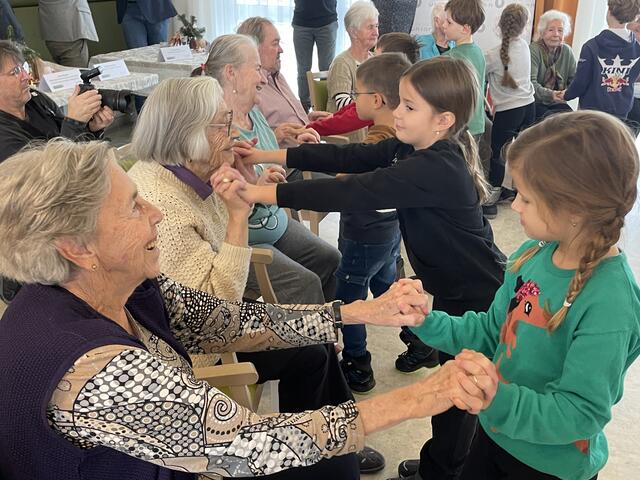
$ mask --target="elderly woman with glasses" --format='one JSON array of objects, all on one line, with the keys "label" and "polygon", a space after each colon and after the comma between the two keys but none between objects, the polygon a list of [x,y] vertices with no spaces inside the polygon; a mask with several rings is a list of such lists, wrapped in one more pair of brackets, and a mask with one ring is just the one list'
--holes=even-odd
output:
[{"label": "elderly woman with glasses", "polygon": [[[475,411],[486,407],[495,393],[497,381],[487,360],[459,359],[415,384],[357,403],[349,401],[304,412],[258,415],[237,404],[218,390],[194,378],[189,354],[213,351],[273,349],[335,341],[339,323],[418,324],[428,307],[420,285],[407,279],[376,300],[348,305],[285,306],[229,302],[183,286],[160,274],[157,225],[163,220],[160,211],[138,194],[135,184],[117,164],[113,150],[103,143],[77,144],[62,140],[21,152],[0,165],[0,242],[0,273],[26,283],[0,320],[0,452],[1,478],[121,480],[195,480],[198,472],[234,477],[260,476],[317,463],[323,459],[348,454],[362,447],[364,436],[408,419],[434,414],[456,405]],[[307,478],[305,469],[295,478]]]},{"label": "elderly woman with glasses", "polygon": [[[270,249],[273,253],[273,261],[269,266],[269,275],[277,298],[284,303],[319,303],[334,299],[336,284],[334,274],[341,258],[338,250],[313,234],[299,222],[289,220],[285,210],[273,205],[255,204],[249,218],[249,245]],[[274,150],[279,148],[276,136],[257,106],[259,99],[258,93],[265,82],[261,72],[260,57],[254,40],[250,37],[238,34],[221,35],[213,41],[203,69],[199,67],[191,74],[195,76],[210,76],[217,80],[222,88],[225,104],[234,112],[233,125],[240,140],[251,142],[260,150]],[[258,290],[257,278],[252,268],[247,279],[247,293],[254,297]],[[252,171],[245,170],[244,174],[253,184]],[[257,173],[270,170],[258,165]],[[280,176],[276,176],[271,183],[283,180]]]},{"label": "elderly woman with glasses", "polygon": [[[134,155],[138,160],[129,172],[141,196],[158,207],[164,216],[164,221],[158,225],[158,244],[161,250],[160,263],[163,272],[183,285],[232,301],[241,300],[247,284],[251,250],[248,245],[248,217],[252,208],[235,193],[236,187],[214,192],[208,179],[224,164],[234,164],[232,135],[237,135],[237,131],[231,127],[232,113],[223,98],[223,92],[216,80],[206,75],[193,78],[169,79],[161,83],[148,98],[143,108],[134,132],[132,144]],[[246,351],[238,353],[238,360],[253,362],[259,375],[259,383],[278,379],[279,403],[280,411],[298,412],[328,405],[336,405],[353,398],[342,374],[333,345],[322,344],[267,352]],[[336,475],[349,478],[349,470],[356,477],[358,468],[353,458],[342,457],[324,462],[315,468],[320,476]],[[196,365],[215,363],[218,359],[211,355],[196,357]],[[319,301],[305,301],[301,296],[300,300],[287,298],[283,303],[323,303],[321,296]],[[379,458],[378,453],[366,447],[367,458]],[[278,292],[277,277],[273,277],[274,289]]]},{"label": "elderly woman with glasses", "polygon": [[563,41],[571,32],[571,18],[563,12],[556,10],[549,10],[540,17],[538,25],[538,40],[532,42],[530,46],[531,56],[531,79],[535,92],[536,117],[539,119],[549,114],[572,110],[563,99],[563,92],[574,79],[576,71],[576,61],[571,48]]},{"label": "elderly woman with glasses", "polygon": [[60,136],[72,139],[96,139],[101,137],[104,129],[113,122],[113,111],[108,107],[101,107],[101,97],[97,90],[90,90],[79,95],[78,86],[69,98],[66,116],[48,96],[30,87],[30,75],[24,65],[25,61],[22,52],[10,41],[0,40],[0,162],[16,152],[33,140],[45,140]]}]

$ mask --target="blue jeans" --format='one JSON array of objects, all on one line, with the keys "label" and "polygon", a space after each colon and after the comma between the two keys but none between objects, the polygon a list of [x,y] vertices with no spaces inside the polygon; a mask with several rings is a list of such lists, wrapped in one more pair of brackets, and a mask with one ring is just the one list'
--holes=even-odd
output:
[{"label": "blue jeans", "polygon": [[293,39],[297,63],[298,79],[298,95],[302,104],[307,111],[310,106],[310,97],[306,75],[307,70],[311,72],[314,41],[317,46],[319,70],[324,71],[328,70],[335,55],[336,39],[338,25],[337,21],[332,23],[318,28],[293,25]]},{"label": "blue jeans", "polygon": [[[396,260],[400,255],[400,231],[392,242],[380,244],[370,244],[354,241],[340,237],[338,243],[338,248],[342,254],[341,262],[336,273],[336,298],[348,303],[366,299],[370,288],[374,298],[386,292],[396,279]],[[343,328],[344,346],[344,353],[351,357],[360,357],[366,355],[366,329],[364,325],[348,325]]]},{"label": "blue jeans", "polygon": [[122,22],[122,28],[126,44],[129,49],[142,47],[156,44],[167,41],[168,33],[169,18],[157,23],[151,23],[147,21],[140,11],[136,3],[129,2],[124,16]]}]

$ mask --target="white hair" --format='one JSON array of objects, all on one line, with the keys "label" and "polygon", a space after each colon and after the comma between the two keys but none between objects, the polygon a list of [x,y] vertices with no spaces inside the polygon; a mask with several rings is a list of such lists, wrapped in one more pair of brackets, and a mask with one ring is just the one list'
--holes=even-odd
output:
[{"label": "white hair", "polygon": [[571,17],[567,14],[558,10],[549,10],[540,16],[538,24],[538,32],[541,37],[547,28],[549,23],[553,21],[560,20],[563,25],[563,34],[565,38],[571,33]]},{"label": "white hair", "polygon": [[147,99],[140,114],[132,137],[132,148],[135,158],[146,161],[155,161],[163,165],[183,165],[188,161],[208,161],[211,153],[206,128],[223,103],[223,92],[217,80],[208,76],[200,76],[189,78],[175,78],[165,80],[158,85]]},{"label": "white hair", "polygon": [[111,188],[108,170],[111,159],[115,160],[113,149],[105,142],[76,143],[63,139],[56,139],[44,144],[37,144],[22,150],[0,164],[0,233],[0,274],[24,283],[63,284],[72,278],[77,269],[76,265],[61,255],[56,247],[57,241],[67,238],[82,243],[89,241],[96,231],[99,212]]},{"label": "white hair", "polygon": [[[255,39],[251,36],[243,34],[228,34],[217,37],[211,44],[208,57],[205,66],[205,74],[214,78],[223,86],[225,81],[224,74],[224,66],[230,65],[237,69],[242,65],[247,62],[247,51],[245,47],[251,47],[257,50],[257,44]],[[201,75],[201,68],[199,67],[194,70],[196,75]]]},{"label": "white hair", "polygon": [[348,31],[352,28],[359,29],[370,18],[377,20],[379,16],[379,13],[375,6],[372,2],[363,0],[358,0],[349,8],[344,17],[344,24],[347,31]]},{"label": "white hair", "polygon": [[444,18],[446,2],[438,2],[433,6],[431,14],[432,14],[432,20],[436,18],[440,18],[442,19]]}]

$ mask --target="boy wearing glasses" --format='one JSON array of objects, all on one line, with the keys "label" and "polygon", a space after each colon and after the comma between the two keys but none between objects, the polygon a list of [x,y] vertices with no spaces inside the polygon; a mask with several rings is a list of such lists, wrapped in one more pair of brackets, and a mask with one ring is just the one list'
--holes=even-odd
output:
[{"label": "boy wearing glasses", "polygon": [[[343,255],[336,274],[336,298],[347,303],[366,298],[370,289],[375,298],[385,292],[396,279],[396,260],[400,253],[400,232],[396,211],[382,211],[354,212],[341,212],[338,248]],[[402,73],[412,65],[404,55],[397,53],[384,53],[367,60],[359,66],[356,74],[355,91],[350,92],[360,119],[373,122],[363,143],[376,143],[395,136],[393,110],[399,105],[399,83]],[[371,363],[371,355],[366,348],[366,330],[364,325],[350,325],[343,328],[344,342],[342,368],[350,388],[356,393],[366,393],[375,387],[375,381]]]}]

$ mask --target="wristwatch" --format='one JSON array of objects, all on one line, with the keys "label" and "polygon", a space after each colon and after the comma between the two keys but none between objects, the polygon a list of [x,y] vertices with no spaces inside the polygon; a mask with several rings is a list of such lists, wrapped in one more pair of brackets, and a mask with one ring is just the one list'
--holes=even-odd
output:
[{"label": "wristwatch", "polygon": [[341,307],[345,303],[341,300],[336,300],[332,302],[333,313],[334,315],[334,324],[337,330],[338,329],[343,329],[344,326],[341,315]]}]

